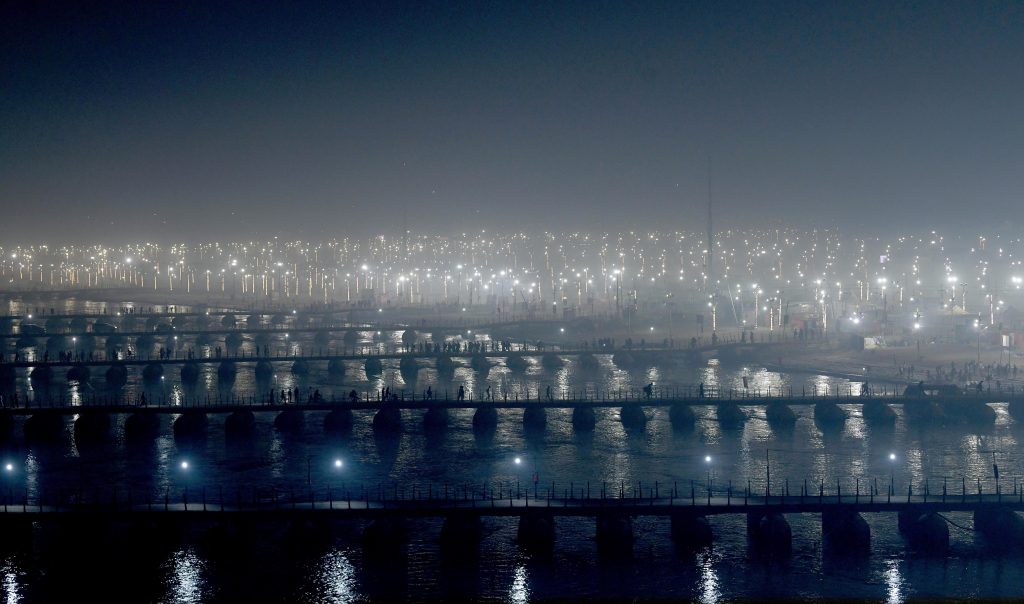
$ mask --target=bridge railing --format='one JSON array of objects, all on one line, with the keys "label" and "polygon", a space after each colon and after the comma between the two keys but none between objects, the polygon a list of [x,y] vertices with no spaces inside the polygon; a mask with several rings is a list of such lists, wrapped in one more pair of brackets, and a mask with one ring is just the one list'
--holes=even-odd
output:
[{"label": "bridge railing", "polygon": [[[386,398],[381,390],[356,390],[357,397],[317,394],[320,390],[309,386],[296,397],[294,390],[286,388],[267,388],[248,393],[227,392],[221,389],[191,396],[179,394],[153,394],[148,388],[132,395],[103,394],[95,393],[71,396],[62,388],[56,397],[47,389],[37,388],[31,395],[14,393],[0,394],[0,409],[78,408],[101,406],[107,408],[187,407],[192,408],[233,406],[252,407],[288,404],[296,407],[334,405],[342,408],[352,403],[363,407],[371,403],[383,406],[390,403],[484,405],[491,403],[518,404],[542,403],[568,407],[582,404],[664,406],[677,402],[695,405],[715,405],[725,402],[758,405],[774,402],[797,404],[809,404],[818,400],[857,405],[873,399],[898,403],[917,400],[944,401],[951,397],[922,397],[904,394],[900,387],[877,387],[868,395],[856,393],[852,384],[832,390],[780,388],[752,389],[724,389],[696,384],[654,387],[649,395],[642,387],[614,388],[550,389],[540,387],[535,389],[514,387],[488,396],[487,391],[467,391],[463,399],[458,399],[457,390],[439,389],[428,393],[425,388],[393,391]],[[975,399],[984,402],[1015,399],[1020,393],[1012,388],[995,392],[968,392],[953,398],[958,401]],[[286,390],[288,394],[287,401],[281,397]]]},{"label": "bridge railing", "polygon": [[[548,343],[520,339],[498,338],[469,347],[470,342],[458,342],[457,348],[448,342],[438,348],[421,346],[422,342],[412,345],[384,342],[339,347],[302,345],[297,342],[276,342],[273,347],[252,345],[253,350],[249,350],[244,344],[232,347],[207,344],[199,347],[199,355],[186,348],[186,342],[166,347],[166,354],[153,354],[151,350],[138,351],[129,347],[122,353],[107,355],[105,350],[86,351],[75,346],[62,350],[55,350],[52,357],[44,346],[44,355],[35,354],[27,355],[0,353],[0,363],[8,361],[25,364],[65,364],[78,362],[159,361],[184,361],[255,360],[262,359],[308,357],[360,357],[389,356],[404,354],[466,356],[475,354],[496,355],[511,353],[535,353],[553,352],[567,355],[592,354],[680,352],[687,348],[681,346],[653,344],[638,346],[617,346],[607,347],[586,341],[570,343]],[[127,334],[76,334],[87,335],[166,338],[175,336],[176,330]],[[729,341],[712,343],[703,341],[688,349],[695,350],[714,349],[739,342]],[[69,336],[74,334],[45,334],[27,336],[40,340],[55,335]],[[245,333],[245,330],[210,330],[209,333]],[[329,328],[301,328],[298,333],[307,333]],[[19,337],[24,334],[5,334],[1,338]],[[72,357],[66,360],[59,355],[72,352]],[[288,329],[281,330],[288,337]]]},{"label": "bridge railing", "polygon": [[309,509],[423,511],[472,508],[591,508],[595,511],[617,507],[659,506],[684,509],[690,507],[729,509],[753,506],[855,505],[932,504],[958,505],[979,504],[1014,504],[1024,507],[1024,484],[1015,475],[1011,485],[977,477],[933,484],[926,480],[893,482],[881,478],[863,477],[831,481],[782,481],[760,490],[754,481],[734,485],[731,481],[695,480],[664,482],[521,482],[513,480],[479,483],[398,483],[367,485],[301,485],[295,488],[257,488],[189,487],[159,492],[112,488],[106,490],[84,485],[39,494],[9,486],[0,496],[1,509],[4,513],[91,511],[118,512],[187,511],[263,511]]}]

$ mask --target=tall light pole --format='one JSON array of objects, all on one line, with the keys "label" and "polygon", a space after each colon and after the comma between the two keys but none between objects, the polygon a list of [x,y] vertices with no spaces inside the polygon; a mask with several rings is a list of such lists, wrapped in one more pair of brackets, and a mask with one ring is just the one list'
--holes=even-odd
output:
[{"label": "tall light pole", "polygon": [[705,463],[707,467],[707,480],[706,484],[707,488],[707,494],[709,505],[711,500],[713,490],[712,483],[712,463],[713,459],[710,455],[706,455],[704,458]]},{"label": "tall light pole", "polygon": [[889,500],[894,494],[894,470],[897,457],[895,453],[889,453],[890,469],[890,475],[889,496]]},{"label": "tall light pole", "polygon": [[753,286],[755,299],[754,308],[753,327],[756,331],[758,325],[759,303],[759,297],[762,292],[758,287],[756,283]]}]

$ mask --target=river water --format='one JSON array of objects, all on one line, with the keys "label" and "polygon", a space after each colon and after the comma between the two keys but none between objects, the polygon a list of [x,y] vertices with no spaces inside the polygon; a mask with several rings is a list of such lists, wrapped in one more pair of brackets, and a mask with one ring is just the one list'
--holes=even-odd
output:
[{"label": "river water", "polygon": [[[322,413],[307,413],[302,431],[290,434],[273,429],[273,414],[258,414],[255,438],[242,445],[225,442],[222,417],[211,417],[205,443],[175,443],[167,416],[160,435],[150,447],[124,444],[118,416],[112,443],[87,446],[76,444],[69,419],[66,439],[52,444],[26,444],[18,438],[3,450],[6,489],[32,501],[78,490],[94,496],[131,490],[136,500],[190,497],[260,493],[357,492],[361,489],[491,488],[503,491],[555,485],[557,490],[607,484],[609,489],[676,485],[686,494],[707,484],[764,492],[769,464],[773,493],[802,484],[842,484],[844,490],[894,481],[896,492],[906,492],[907,483],[939,493],[944,478],[957,494],[962,483],[992,488],[992,462],[998,463],[1005,490],[1021,474],[1016,442],[1022,432],[1003,404],[996,404],[996,424],[983,427],[927,430],[907,423],[897,405],[896,427],[880,430],[865,426],[858,405],[842,405],[851,415],[842,428],[821,430],[814,421],[812,408],[794,408],[799,418],[792,432],[776,432],[766,423],[763,407],[743,407],[749,418],[741,430],[722,430],[711,407],[697,407],[698,423],[692,431],[674,431],[665,408],[649,408],[646,429],[624,429],[616,408],[599,409],[597,427],[591,435],[574,432],[569,411],[549,411],[547,428],[540,437],[524,434],[521,410],[500,410],[498,428],[491,439],[473,435],[471,409],[452,412],[448,429],[440,434],[424,431],[421,411],[403,411],[404,430],[399,438],[379,438],[371,427],[372,414],[358,412],[351,434],[325,436]],[[1021,557],[997,555],[972,531],[951,526],[951,551],[947,557],[929,558],[912,553],[897,531],[895,514],[866,514],[872,533],[872,553],[865,561],[833,560],[822,553],[820,520],[816,515],[790,515],[794,550],[787,560],[765,560],[749,553],[744,516],[711,517],[715,541],[711,549],[686,553],[672,544],[667,518],[641,517],[634,519],[635,544],[630,556],[598,557],[593,519],[558,518],[556,546],[550,555],[530,555],[515,546],[516,523],[508,518],[485,519],[484,538],[471,562],[442,555],[437,541],[441,520],[412,520],[406,553],[383,562],[365,558],[358,541],[362,522],[339,525],[326,539],[290,542],[285,530],[260,526],[250,547],[221,556],[199,535],[155,548],[123,536],[104,542],[38,529],[31,550],[7,549],[0,559],[0,587],[7,602],[59,601],[86,592],[121,600],[171,602],[293,601],[323,602],[472,599],[511,602],[588,598],[685,600],[709,602],[778,598],[853,599],[894,602],[944,598],[1016,598],[1024,591]],[[548,371],[535,359],[525,372],[511,372],[498,359],[486,374],[461,364],[449,381],[424,363],[413,383],[406,383],[395,363],[386,363],[382,376],[368,380],[357,362],[346,368],[344,379],[333,378],[320,366],[301,379],[282,369],[272,385],[256,384],[250,371],[241,370],[230,389],[218,383],[215,366],[206,367],[195,391],[181,386],[174,371],[153,387],[133,379],[121,394],[148,390],[148,397],[263,395],[267,387],[318,389],[325,395],[377,389],[454,391],[462,383],[478,395],[490,386],[496,397],[539,391],[549,386],[567,391],[625,391],[652,382],[665,388],[703,383],[740,389],[745,376],[751,388],[831,392],[860,386],[825,376],[779,374],[754,366],[723,366],[713,359],[699,366],[658,365],[627,371],[615,367],[610,355],[598,355],[601,370],[583,372],[570,357],[563,368]],[[65,382],[60,374],[45,394],[73,398],[110,394],[100,376],[87,385]],[[39,396],[23,378],[18,380],[19,395]],[[969,514],[946,515],[961,527],[971,527]]]}]

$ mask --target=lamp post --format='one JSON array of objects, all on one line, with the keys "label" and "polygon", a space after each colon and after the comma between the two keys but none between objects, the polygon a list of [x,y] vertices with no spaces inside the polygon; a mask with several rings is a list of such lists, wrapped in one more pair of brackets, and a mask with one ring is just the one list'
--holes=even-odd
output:
[{"label": "lamp post", "polygon": [[897,459],[896,453],[889,453],[890,469],[890,481],[888,497],[891,498],[894,494],[894,470]]},{"label": "lamp post", "polygon": [[518,498],[520,494],[520,479],[519,470],[523,462],[522,458],[519,456],[515,456],[513,460],[514,465],[516,470],[516,497]]},{"label": "lamp post", "polygon": [[758,325],[759,303],[759,297],[762,292],[758,287],[757,284],[753,284],[754,294],[754,306],[753,327],[756,331]]},{"label": "lamp post", "polygon": [[713,458],[709,455],[705,455],[704,460],[707,467],[707,483],[706,481],[708,502],[710,504],[713,489],[712,486],[712,464]]}]

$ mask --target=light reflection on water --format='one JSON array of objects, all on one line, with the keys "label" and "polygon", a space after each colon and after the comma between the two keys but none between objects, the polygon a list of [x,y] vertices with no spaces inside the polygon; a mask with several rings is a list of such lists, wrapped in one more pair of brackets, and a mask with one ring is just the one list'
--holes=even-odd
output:
[{"label": "light reflection on water", "polygon": [[722,596],[718,576],[715,569],[716,560],[714,555],[709,549],[701,552],[697,555],[697,564],[700,575],[698,586],[698,600],[703,604],[717,604],[720,600]]},{"label": "light reflection on water", "polygon": [[525,604],[530,601],[530,592],[527,569],[525,565],[519,564],[514,569],[512,585],[509,590],[507,600],[511,604]]},{"label": "light reflection on water", "polygon": [[886,568],[883,574],[887,587],[886,600],[887,604],[902,604],[905,600],[905,591],[904,580],[900,572],[899,565],[899,561],[894,559],[888,559],[885,564]]},{"label": "light reflection on water", "polygon": [[312,602],[320,602],[334,604],[347,604],[364,598],[359,592],[356,576],[356,570],[345,551],[333,550],[323,555],[311,572],[311,585],[300,595],[301,601]]},{"label": "light reflection on water", "polygon": [[206,570],[206,563],[191,547],[174,553],[168,562],[167,593],[161,601],[178,604],[189,604],[202,602],[208,594],[205,574]]},{"label": "light reflection on water", "polygon": [[23,588],[19,580],[20,570],[15,562],[11,559],[6,559],[0,569],[0,574],[2,574],[2,581],[3,599],[6,604],[17,604],[22,601],[22,595]]}]

